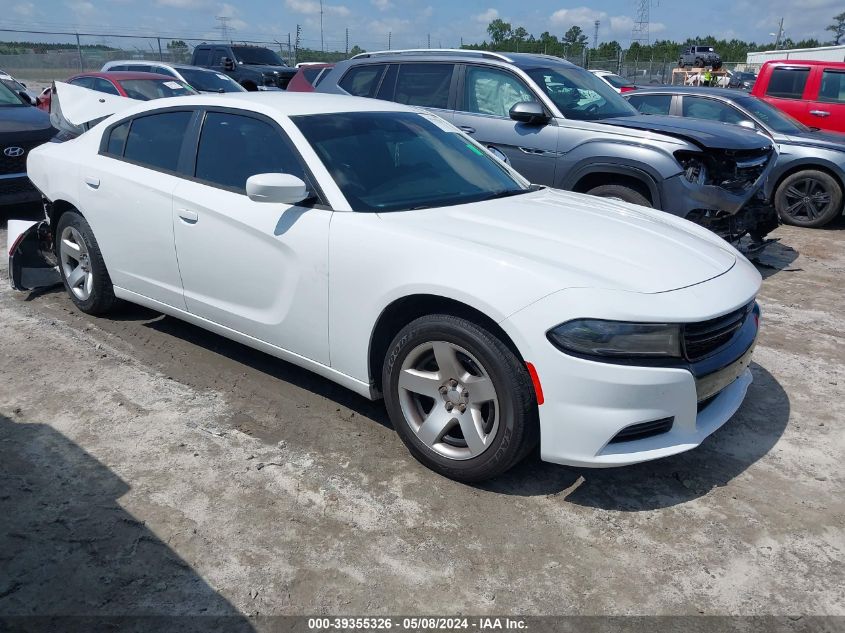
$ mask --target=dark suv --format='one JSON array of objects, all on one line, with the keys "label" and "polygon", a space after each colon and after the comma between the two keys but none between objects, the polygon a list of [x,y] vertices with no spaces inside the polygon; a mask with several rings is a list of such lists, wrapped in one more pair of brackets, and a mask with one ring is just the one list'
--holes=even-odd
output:
[{"label": "dark suv", "polygon": [[243,45],[211,44],[202,43],[194,48],[191,65],[209,68],[225,73],[249,91],[281,89],[285,89],[292,78],[296,73],[296,69],[288,66],[274,51],[263,47]]},{"label": "dark suv", "polygon": [[722,62],[720,55],[715,50],[712,46],[691,46],[681,51],[678,64],[681,69],[690,66],[696,68],[703,68],[710,67],[715,70],[721,68]]},{"label": "dark suv", "polygon": [[698,222],[733,242],[747,232],[759,238],[777,225],[777,215],[758,195],[777,153],[770,138],[740,127],[674,117],[642,116],[608,85],[582,68],[552,56],[460,50],[448,51],[422,51],[369,52],[339,63],[319,84],[317,91],[378,98],[428,108],[508,160],[511,165],[533,183],[606,197],[657,208]]}]

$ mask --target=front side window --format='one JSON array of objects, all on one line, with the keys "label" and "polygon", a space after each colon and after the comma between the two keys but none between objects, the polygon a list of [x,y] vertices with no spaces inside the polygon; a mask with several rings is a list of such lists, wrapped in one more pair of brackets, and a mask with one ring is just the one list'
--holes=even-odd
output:
[{"label": "front side window", "polygon": [[443,109],[447,107],[454,66],[453,64],[423,63],[402,64],[399,68],[394,100],[399,103],[408,105]]},{"label": "front side window", "polygon": [[788,115],[781,110],[771,105],[765,101],[751,96],[743,96],[735,99],[737,104],[752,114],[766,126],[776,132],[787,134],[793,134],[807,132],[809,128]]},{"label": "front side window", "polygon": [[540,89],[553,101],[565,118],[577,120],[593,120],[636,115],[637,111],[610,86],[591,73],[580,68],[560,65],[560,66],[530,69],[526,72]]},{"label": "front side window", "polygon": [[750,119],[732,106],[723,102],[716,100],[702,97],[690,96],[684,96],[682,110],[684,118],[685,117],[715,121],[726,123],[737,124],[742,121],[746,121]]},{"label": "front side window", "polygon": [[247,65],[256,65],[287,66],[274,51],[266,48],[246,46],[233,46],[232,51],[238,61]]},{"label": "front side window", "polygon": [[804,91],[810,72],[810,68],[799,68],[777,67],[772,72],[766,92],[767,96],[778,98],[793,99],[802,99]]},{"label": "front side window", "polygon": [[72,79],[69,83],[73,85],[89,89],[93,88],[94,78],[92,77],[79,77],[81,78]]},{"label": "front side window", "polygon": [[176,171],[182,142],[193,113],[189,111],[180,111],[176,112],[167,112],[145,116],[134,119],[131,123],[125,145],[124,158],[142,165],[157,169],[169,171]]},{"label": "front side window", "polygon": [[292,120],[321,159],[354,211],[381,212],[419,209],[468,203],[525,193],[531,190],[528,184],[513,176],[502,164],[457,130],[434,115],[414,112],[351,112],[326,115],[295,116]]},{"label": "front side window", "polygon": [[645,114],[668,115],[670,111],[672,99],[672,95],[635,95],[628,99],[629,103],[635,107],[640,113]]},{"label": "front side window", "polygon": [[386,67],[383,63],[375,65],[363,65],[354,67],[346,73],[339,83],[339,86],[348,93],[355,96],[368,97],[373,97],[378,89],[379,81]]},{"label": "front side window", "polygon": [[227,113],[209,112],[204,121],[197,154],[195,177],[204,182],[245,193],[246,181],[250,176],[263,173],[281,173],[292,174],[306,181],[304,170],[289,144],[285,143],[278,130],[267,122],[250,117]]},{"label": "front side window", "polygon": [[195,54],[195,64],[201,66],[205,66],[210,65],[211,59],[211,48],[197,48]]},{"label": "front side window", "polygon": [[463,109],[468,112],[503,117],[509,117],[511,108],[516,104],[522,102],[536,101],[536,98],[527,86],[518,78],[509,72],[493,68],[474,66],[468,66],[466,73]]},{"label": "front side window", "polygon": [[210,92],[243,92],[244,90],[240,85],[225,74],[213,71],[201,69],[180,67],[179,70],[186,81],[196,90]]},{"label": "front side window", "polygon": [[211,64],[209,65],[223,67],[223,58],[229,55],[227,49],[220,47],[216,47],[213,49],[213,53],[211,57]]},{"label": "front side window", "polygon": [[821,87],[819,93],[818,101],[829,103],[845,103],[845,72],[829,70],[824,70],[823,73]]}]

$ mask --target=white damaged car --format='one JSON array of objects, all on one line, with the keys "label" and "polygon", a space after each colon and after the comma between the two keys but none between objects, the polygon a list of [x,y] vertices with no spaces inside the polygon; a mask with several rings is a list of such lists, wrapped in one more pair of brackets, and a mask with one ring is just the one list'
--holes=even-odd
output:
[{"label": "white damaged car", "polygon": [[396,430],[415,458],[439,473],[463,481],[482,481],[515,465],[539,442],[542,460],[589,467],[620,466],[671,455],[694,448],[738,411],[751,381],[750,359],[758,331],[760,274],[742,255],[709,231],[660,211],[531,185],[466,135],[436,116],[384,101],[322,95],[241,93],[230,95],[200,95],[129,105],[71,141],[43,145],[30,153],[27,173],[46,198],[46,220],[22,232],[10,230],[10,275],[20,291],[60,280],[79,310],[105,315],[118,299],[141,304],[294,363],[372,399],[383,397]]}]

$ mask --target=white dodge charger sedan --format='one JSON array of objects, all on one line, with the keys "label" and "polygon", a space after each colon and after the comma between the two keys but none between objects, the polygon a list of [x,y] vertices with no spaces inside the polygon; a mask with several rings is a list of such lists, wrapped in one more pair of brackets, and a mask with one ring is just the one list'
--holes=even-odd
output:
[{"label": "white dodge charger sedan", "polygon": [[457,480],[478,481],[499,474],[520,461],[539,441],[542,460],[592,467],[628,465],[693,449],[737,412],[751,381],[750,357],[758,332],[760,274],[739,252],[703,228],[661,212],[588,196],[533,186],[447,122],[428,113],[382,101],[322,95],[245,93],[181,97],[128,106],[69,142],[45,144],[30,153],[27,173],[46,198],[47,220],[20,235],[10,249],[12,282],[19,290],[45,284],[56,269],[74,304],[85,313],[104,314],[120,299],[150,307],[311,370],[371,399],[383,397],[394,427],[412,454],[431,469]]}]

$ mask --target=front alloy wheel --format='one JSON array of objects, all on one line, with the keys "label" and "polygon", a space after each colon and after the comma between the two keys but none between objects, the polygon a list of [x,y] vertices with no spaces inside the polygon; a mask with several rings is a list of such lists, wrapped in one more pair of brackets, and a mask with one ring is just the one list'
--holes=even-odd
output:
[{"label": "front alloy wheel", "polygon": [[525,365],[513,348],[492,332],[467,319],[450,315],[434,314],[421,317],[406,325],[396,336],[388,349],[382,374],[382,384],[386,406],[397,433],[413,455],[426,466],[448,477],[464,482],[477,482],[496,476],[516,464],[535,446],[539,435],[537,405],[533,386]]},{"label": "front alloy wheel", "polygon": [[790,176],[781,183],[775,195],[775,206],[784,223],[813,228],[821,227],[835,218],[842,211],[842,191],[836,180],[825,172],[812,170],[797,173]]}]

